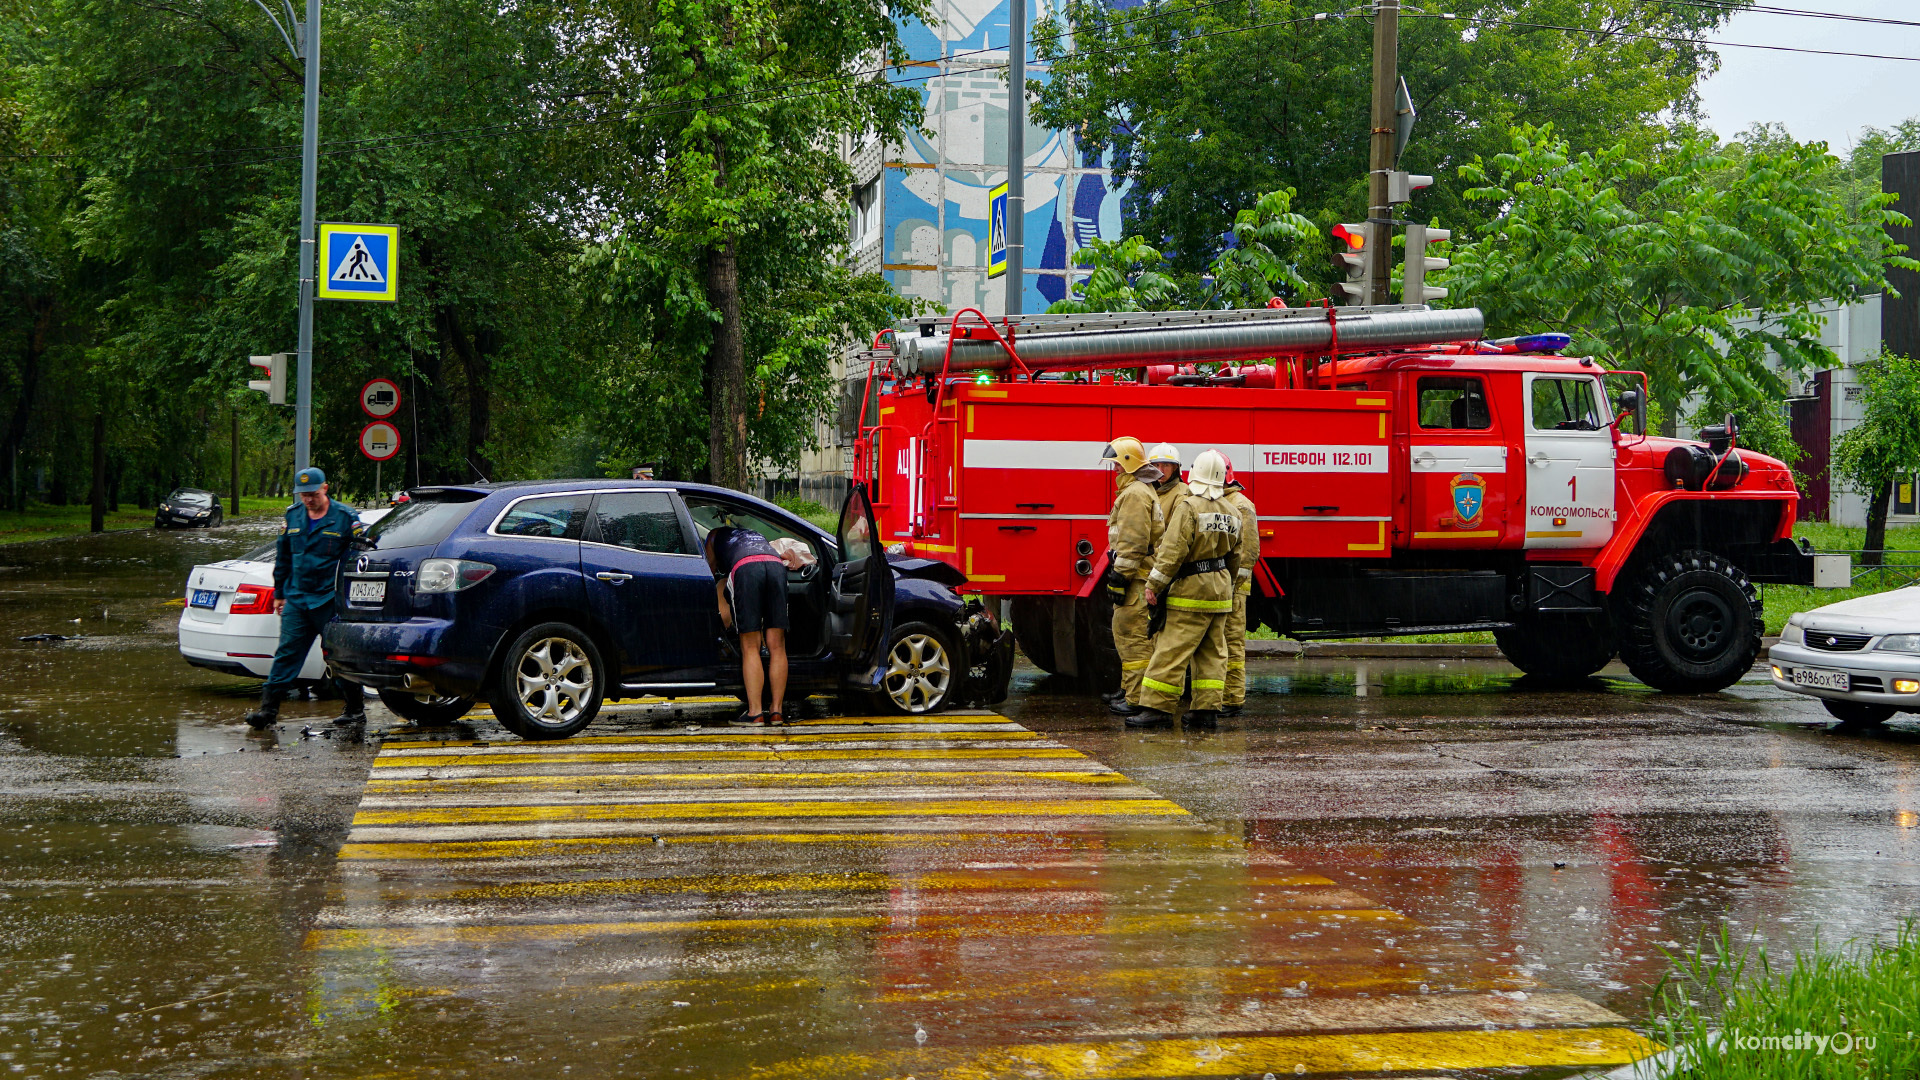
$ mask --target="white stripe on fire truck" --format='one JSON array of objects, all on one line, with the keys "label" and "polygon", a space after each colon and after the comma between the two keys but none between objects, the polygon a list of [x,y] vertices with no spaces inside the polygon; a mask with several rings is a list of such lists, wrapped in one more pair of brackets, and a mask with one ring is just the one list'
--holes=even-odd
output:
[{"label": "white stripe on fire truck", "polygon": [[[1205,449],[1215,449],[1228,456],[1237,468],[1255,472],[1312,473],[1386,473],[1389,448],[1383,444],[1217,444],[1209,447],[1191,443],[1179,446],[1187,464]],[[1106,471],[1111,466],[1101,458],[1108,444],[1096,441],[963,439],[963,468],[1069,471]]]}]

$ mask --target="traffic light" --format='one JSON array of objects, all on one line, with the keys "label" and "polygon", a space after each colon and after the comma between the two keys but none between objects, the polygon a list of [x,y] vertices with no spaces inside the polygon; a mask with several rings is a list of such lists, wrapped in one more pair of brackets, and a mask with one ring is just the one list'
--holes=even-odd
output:
[{"label": "traffic light", "polygon": [[1390,171],[1388,175],[1389,193],[1389,203],[1394,205],[1410,203],[1414,192],[1432,186],[1435,178],[1429,175],[1415,174],[1399,171]]},{"label": "traffic light", "polygon": [[1337,286],[1347,297],[1347,304],[1367,304],[1372,294],[1371,260],[1367,252],[1367,223],[1349,224],[1336,224],[1331,231],[1334,241],[1334,260],[1346,275],[1346,280]]},{"label": "traffic light", "polygon": [[264,380],[249,380],[249,389],[268,393],[271,404],[286,404],[286,376],[289,354],[277,353],[273,355],[248,357],[250,365],[262,369],[269,377]]},{"label": "traffic light", "polygon": [[1406,225],[1403,285],[1403,304],[1424,304],[1430,300],[1447,297],[1448,289],[1428,286],[1424,282],[1429,271],[1445,269],[1450,266],[1450,259],[1426,256],[1426,249],[1430,243],[1450,241],[1451,231],[1412,223]]}]

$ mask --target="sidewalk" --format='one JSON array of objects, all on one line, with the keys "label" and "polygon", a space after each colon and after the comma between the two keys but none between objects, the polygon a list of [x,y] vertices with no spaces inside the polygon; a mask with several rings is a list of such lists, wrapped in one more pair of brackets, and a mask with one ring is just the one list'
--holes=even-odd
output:
[{"label": "sidewalk", "polygon": [[[1267,640],[1256,639],[1247,641],[1248,657],[1280,659],[1404,659],[1427,660],[1468,659],[1499,660],[1503,656],[1496,644],[1454,643],[1338,642],[1300,642],[1289,639]],[[1773,637],[1763,637],[1761,657],[1778,639]]]}]

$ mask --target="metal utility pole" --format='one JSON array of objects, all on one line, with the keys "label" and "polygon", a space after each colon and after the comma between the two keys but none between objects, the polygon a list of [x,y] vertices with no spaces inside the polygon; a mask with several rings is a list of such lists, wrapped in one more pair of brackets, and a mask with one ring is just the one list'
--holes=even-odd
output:
[{"label": "metal utility pole", "polygon": [[1027,45],[1027,0],[1009,0],[1009,73],[1008,136],[1006,314],[1014,317],[1023,313],[1024,277],[1024,134],[1026,125],[1025,72],[1024,56]]},{"label": "metal utility pole", "polygon": [[320,87],[320,0],[306,0],[307,19],[301,37],[305,74],[302,167],[299,303],[296,391],[295,471],[310,465],[311,389],[316,256],[315,231],[317,172],[318,110]]},{"label": "metal utility pole", "polygon": [[1393,227],[1388,176],[1395,166],[1397,121],[1397,19],[1400,8],[1400,0],[1375,0],[1375,11],[1368,190],[1369,198],[1367,253],[1371,262],[1371,294],[1362,303],[1382,306],[1390,302]]}]

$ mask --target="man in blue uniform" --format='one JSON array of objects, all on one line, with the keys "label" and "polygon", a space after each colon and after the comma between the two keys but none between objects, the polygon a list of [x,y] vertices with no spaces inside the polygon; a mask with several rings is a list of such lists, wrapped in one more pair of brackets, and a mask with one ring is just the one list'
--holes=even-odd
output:
[{"label": "man in blue uniform", "polygon": [[[296,473],[294,487],[300,503],[288,509],[278,542],[274,570],[274,609],[281,619],[279,642],[259,706],[244,718],[254,729],[265,729],[277,721],[281,701],[286,698],[316,639],[333,615],[337,576],[342,561],[353,549],[351,542],[359,526],[357,515],[350,509],[331,500],[323,471],[311,466]],[[358,685],[335,679],[344,701],[343,714],[333,722],[337,725],[365,723],[364,691]]]}]

